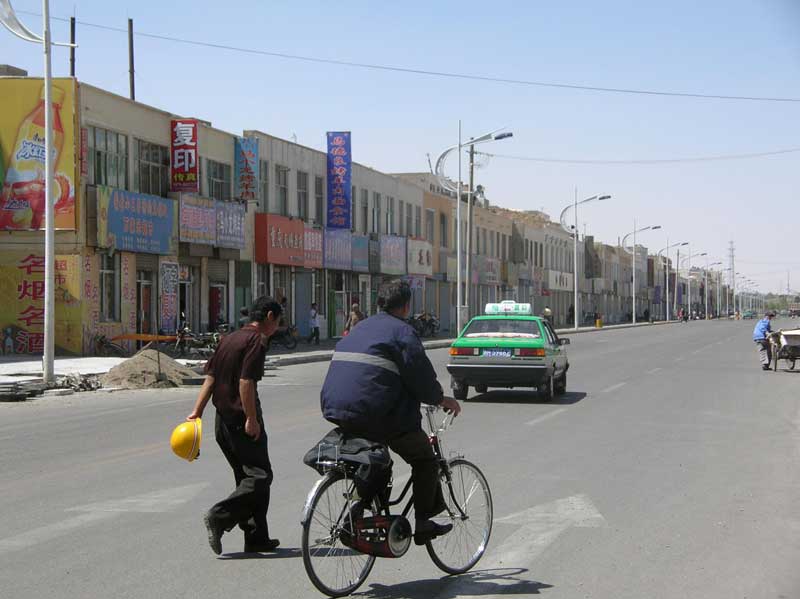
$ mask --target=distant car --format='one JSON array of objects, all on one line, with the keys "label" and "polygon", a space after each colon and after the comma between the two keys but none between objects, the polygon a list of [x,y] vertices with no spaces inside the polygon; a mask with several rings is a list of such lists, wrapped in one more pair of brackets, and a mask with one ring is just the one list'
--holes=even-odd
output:
[{"label": "distant car", "polygon": [[473,317],[450,348],[450,361],[446,367],[451,376],[451,385],[455,399],[466,400],[470,385],[479,393],[485,393],[489,387],[513,388],[518,387],[534,387],[546,398],[565,393],[569,364],[565,348],[570,339],[560,339],[546,319],[531,315],[531,304],[519,304],[512,301],[505,301],[498,304],[486,304],[485,315]]},{"label": "distant car", "polygon": [[745,319],[751,319],[755,318],[755,312],[751,310],[744,310],[742,314],[742,318]]}]

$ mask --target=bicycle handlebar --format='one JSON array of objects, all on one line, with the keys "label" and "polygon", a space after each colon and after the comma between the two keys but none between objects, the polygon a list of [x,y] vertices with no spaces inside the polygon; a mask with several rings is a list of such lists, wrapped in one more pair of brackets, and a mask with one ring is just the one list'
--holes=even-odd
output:
[{"label": "bicycle handlebar", "polygon": [[451,413],[446,413],[444,418],[439,426],[436,425],[434,421],[433,414],[442,409],[438,406],[430,405],[426,405],[424,408],[425,411],[429,429],[431,434],[435,434],[445,432],[453,422],[455,416]]}]

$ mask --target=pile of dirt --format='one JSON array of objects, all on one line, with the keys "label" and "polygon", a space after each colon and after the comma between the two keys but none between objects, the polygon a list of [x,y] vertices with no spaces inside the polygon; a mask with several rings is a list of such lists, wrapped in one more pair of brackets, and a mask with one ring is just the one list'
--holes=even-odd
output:
[{"label": "pile of dirt", "polygon": [[[141,352],[111,369],[102,379],[103,386],[107,388],[113,387],[127,389],[161,388],[176,387],[182,385],[186,379],[196,379],[198,375],[190,369],[184,366],[165,354],[152,349],[148,349]],[[161,371],[162,377],[158,376]]]}]

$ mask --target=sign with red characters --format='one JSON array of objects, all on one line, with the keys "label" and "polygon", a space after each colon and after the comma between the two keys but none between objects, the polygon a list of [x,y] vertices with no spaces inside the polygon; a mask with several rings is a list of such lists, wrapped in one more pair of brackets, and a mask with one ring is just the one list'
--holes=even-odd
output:
[{"label": "sign with red characters", "polygon": [[171,123],[171,148],[170,157],[171,161],[170,184],[170,192],[190,192],[199,193],[199,172],[198,131],[198,121],[194,119],[173,119]]}]

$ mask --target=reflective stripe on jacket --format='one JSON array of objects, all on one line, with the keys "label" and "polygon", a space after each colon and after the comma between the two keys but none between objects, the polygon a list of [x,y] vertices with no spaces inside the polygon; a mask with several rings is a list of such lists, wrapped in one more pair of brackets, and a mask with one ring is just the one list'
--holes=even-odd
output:
[{"label": "reflective stripe on jacket", "polygon": [[408,323],[385,312],[365,319],[337,344],[321,392],[321,405],[324,417],[334,423],[345,424],[378,437],[388,438],[397,434],[419,430],[421,426],[420,403],[439,404],[443,396],[442,388],[417,334]]}]

